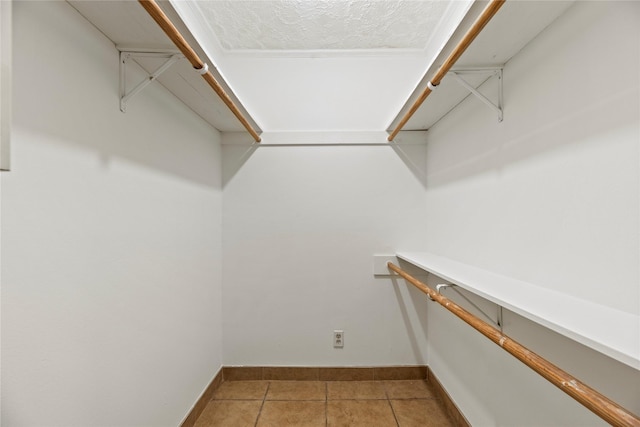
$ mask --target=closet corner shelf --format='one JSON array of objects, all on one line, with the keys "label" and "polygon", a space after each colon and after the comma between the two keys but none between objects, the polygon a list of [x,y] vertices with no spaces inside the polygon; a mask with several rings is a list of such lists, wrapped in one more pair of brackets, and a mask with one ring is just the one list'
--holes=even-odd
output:
[{"label": "closet corner shelf", "polygon": [[400,252],[395,255],[401,259],[526,318],[587,346],[635,369],[640,370],[640,316],[531,284],[526,282],[503,276],[433,254],[422,252]]}]

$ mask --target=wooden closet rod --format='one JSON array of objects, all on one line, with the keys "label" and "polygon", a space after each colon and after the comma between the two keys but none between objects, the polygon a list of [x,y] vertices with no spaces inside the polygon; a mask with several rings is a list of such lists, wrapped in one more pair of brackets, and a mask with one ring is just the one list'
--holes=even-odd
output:
[{"label": "wooden closet rod", "polygon": [[472,314],[410,275],[394,264],[389,261],[388,268],[393,271],[468,324],[556,386],[607,422],[616,427],[640,427],[640,418],[620,406],[595,390],[577,380],[564,371],[507,336],[497,329]]},{"label": "wooden closet rod", "polygon": [[472,42],[497,12],[506,0],[491,0],[489,4],[467,32],[448,57],[431,79],[428,84],[419,97],[413,104],[410,109],[403,117],[392,133],[388,137],[388,141],[391,142],[422,104],[429,95],[440,83],[447,73],[469,46]]},{"label": "wooden closet rod", "polygon": [[250,134],[256,142],[260,142],[261,138],[218,82],[208,69],[208,66],[203,62],[154,0],[139,0],[139,2],[190,62],[194,68],[198,71]]}]

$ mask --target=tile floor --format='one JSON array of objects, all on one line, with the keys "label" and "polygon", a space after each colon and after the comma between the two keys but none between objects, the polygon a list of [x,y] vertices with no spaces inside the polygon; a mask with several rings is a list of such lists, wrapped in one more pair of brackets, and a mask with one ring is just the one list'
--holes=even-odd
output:
[{"label": "tile floor", "polygon": [[221,385],[196,422],[195,427],[283,427],[292,426],[347,427],[454,427],[428,383],[422,380],[399,380],[395,381],[227,381]]}]

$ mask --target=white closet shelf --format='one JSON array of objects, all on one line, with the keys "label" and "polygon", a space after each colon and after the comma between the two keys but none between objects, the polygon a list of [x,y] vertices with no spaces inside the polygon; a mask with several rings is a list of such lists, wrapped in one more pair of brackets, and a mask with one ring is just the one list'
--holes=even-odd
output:
[{"label": "white closet shelf", "polygon": [[[501,68],[541,32],[570,7],[573,1],[556,0],[552,1],[507,1],[481,32],[455,64],[454,69],[458,70],[483,68],[488,66]],[[427,130],[464,100],[470,93],[468,89],[454,83],[455,79],[452,75],[448,75],[406,124],[403,129],[407,131],[414,130]],[[486,7],[486,1],[473,3],[467,14],[425,74],[387,129],[388,133],[393,131],[420,96],[431,79],[450,53]],[[492,74],[477,74],[468,77],[467,82],[475,89],[479,89]],[[496,97],[492,93],[487,92],[488,97]]]},{"label": "white closet shelf", "polygon": [[401,259],[509,310],[636,369],[640,371],[640,316],[618,310],[599,304],[484,270],[443,257],[423,252],[400,252],[395,255]]},{"label": "white closet shelf", "polygon": [[[148,14],[138,1],[96,1],[68,0],[69,4],[108,38],[112,41],[118,50],[137,54],[131,56],[131,60],[137,63],[148,75],[152,75],[162,66],[166,59],[147,54],[153,53],[179,51],[160,27]],[[186,59],[182,59],[158,75],[155,80],[216,129],[222,132],[244,132],[245,128],[225,103]],[[170,20],[203,62],[210,64],[209,71],[241,113],[258,133],[263,132],[235,94],[222,75],[214,66],[215,62],[204,51],[169,0],[157,0]],[[129,109],[138,108],[134,99]]]}]

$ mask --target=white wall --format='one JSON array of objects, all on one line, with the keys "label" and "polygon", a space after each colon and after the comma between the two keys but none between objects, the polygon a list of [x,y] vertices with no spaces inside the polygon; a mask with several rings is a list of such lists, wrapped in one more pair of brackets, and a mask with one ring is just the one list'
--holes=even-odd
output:
[{"label": "white wall", "polygon": [[[389,146],[262,146],[252,151],[241,145],[223,145],[224,174],[225,178],[223,216],[224,280],[223,297],[224,365],[331,366],[410,365],[426,363],[424,299],[418,298],[403,284],[393,285],[388,279],[373,278],[373,253],[393,253],[399,248],[420,248],[425,231],[422,219],[425,215],[423,176],[425,145],[402,146],[397,153]],[[341,350],[332,348],[332,333],[336,328],[345,330],[345,346]]]},{"label": "white wall", "polygon": [[384,130],[405,101],[407,96],[415,87],[428,64],[421,51],[411,56],[396,56],[383,54],[367,57],[354,51],[350,57],[348,52],[338,57],[299,57],[269,56],[261,57],[225,56],[222,65],[225,75],[241,100],[245,103],[265,131],[357,131]]},{"label": "white wall", "polygon": [[[427,151],[427,250],[485,269],[547,287],[634,314],[640,314],[640,166],[640,4],[636,2],[579,2],[507,64],[504,75],[505,121],[497,124],[494,113],[476,99],[469,99],[430,130]],[[486,426],[596,425],[602,422],[524,367],[502,354],[501,350],[439,308],[430,306],[428,328],[430,365],[473,425]],[[640,373],[509,313],[504,331],[633,411],[640,414]]]},{"label": "white wall", "polygon": [[221,366],[221,174],[219,134],[158,85],[151,85],[132,101],[125,115],[118,108],[118,55],[114,46],[65,2],[15,2],[14,7],[14,75],[13,171],[2,176],[2,424],[8,426],[177,426]]}]

